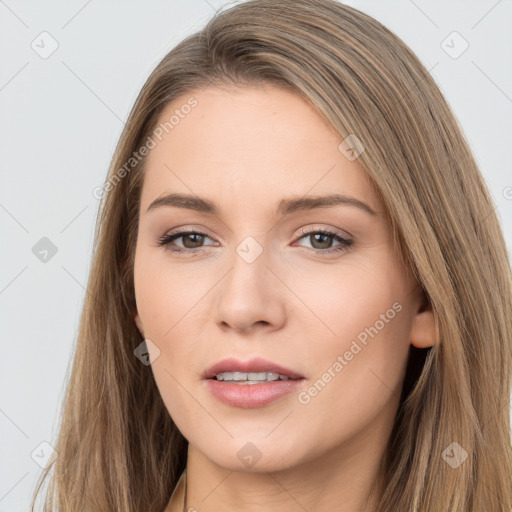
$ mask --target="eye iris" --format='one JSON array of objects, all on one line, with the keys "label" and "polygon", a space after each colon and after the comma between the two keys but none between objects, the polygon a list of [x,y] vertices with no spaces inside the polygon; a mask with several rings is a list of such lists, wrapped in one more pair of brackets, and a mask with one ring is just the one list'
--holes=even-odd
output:
[{"label": "eye iris", "polygon": [[[330,235],[322,233],[318,233],[316,234],[310,235],[310,239],[315,241],[316,242],[311,245],[316,248],[321,249],[329,248],[331,245],[332,239],[332,235]],[[324,239],[324,242],[320,244],[320,247],[315,247],[315,244],[317,241],[317,237],[323,238],[327,240],[327,244]]]},{"label": "eye iris", "polygon": [[[200,243],[204,237],[202,235],[195,233],[190,233],[190,234],[182,236],[183,242],[184,247],[191,249],[196,248],[201,246]],[[191,241],[191,237],[195,237],[193,242],[192,243],[192,244],[196,243],[199,245],[194,245],[190,246],[186,244]]]}]

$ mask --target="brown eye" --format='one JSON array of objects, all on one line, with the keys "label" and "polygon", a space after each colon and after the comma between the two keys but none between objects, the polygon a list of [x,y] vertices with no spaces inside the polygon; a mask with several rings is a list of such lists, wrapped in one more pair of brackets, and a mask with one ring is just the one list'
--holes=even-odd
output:
[{"label": "brown eye", "polygon": [[[346,239],[337,233],[327,230],[317,230],[315,231],[303,232],[299,240],[303,239],[307,239],[311,245],[312,249],[320,254],[325,253],[331,253],[346,250],[353,244],[353,240]],[[333,245],[333,240],[339,242],[338,245]]]},{"label": "brown eye", "polygon": [[314,233],[316,234],[309,235],[313,248],[318,249],[327,249],[331,247],[333,242],[333,236],[322,233]]},{"label": "brown eye", "polygon": [[183,244],[185,248],[193,249],[196,248],[200,247],[202,245],[200,245],[204,238],[203,235],[202,235],[195,233],[191,233],[189,234],[180,236],[183,240]]},{"label": "brown eye", "polygon": [[[166,235],[159,239],[158,244],[160,246],[165,246],[169,251],[185,252],[188,250],[193,251],[202,247],[205,239],[209,238],[206,234],[194,231],[182,231],[174,233]],[[178,245],[173,244],[174,240],[182,239],[182,245],[178,244]]]}]

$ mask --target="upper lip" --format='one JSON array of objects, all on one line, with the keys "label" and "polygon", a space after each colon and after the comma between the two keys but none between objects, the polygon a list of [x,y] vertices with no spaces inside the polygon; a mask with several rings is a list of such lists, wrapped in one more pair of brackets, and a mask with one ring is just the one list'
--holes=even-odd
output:
[{"label": "upper lip", "polygon": [[227,372],[257,373],[266,372],[271,372],[292,378],[304,378],[302,375],[277,363],[258,357],[247,361],[243,361],[233,358],[224,359],[216,363],[204,372],[203,377],[205,379],[210,379],[220,373]]}]

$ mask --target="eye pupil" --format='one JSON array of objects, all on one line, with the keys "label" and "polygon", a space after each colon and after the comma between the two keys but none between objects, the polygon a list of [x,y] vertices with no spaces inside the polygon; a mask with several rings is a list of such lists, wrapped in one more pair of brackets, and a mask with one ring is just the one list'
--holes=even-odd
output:
[{"label": "eye pupil", "polygon": [[316,233],[318,234],[311,235],[312,240],[314,240],[316,244],[317,240],[317,237],[323,238],[327,240],[327,244],[325,242],[320,244],[320,247],[315,247],[315,243],[312,243],[312,246],[316,248],[321,249],[330,247],[332,240],[331,241],[332,235],[330,235],[322,233]]},{"label": "eye pupil", "polygon": [[[194,246],[194,241],[196,242],[195,243],[203,241],[202,240],[203,236],[199,234],[195,233],[191,233],[183,237],[183,245],[187,248],[195,248],[200,247],[200,244]],[[190,240],[191,242],[191,237],[196,237],[192,242],[192,246],[188,245],[187,245]]]}]

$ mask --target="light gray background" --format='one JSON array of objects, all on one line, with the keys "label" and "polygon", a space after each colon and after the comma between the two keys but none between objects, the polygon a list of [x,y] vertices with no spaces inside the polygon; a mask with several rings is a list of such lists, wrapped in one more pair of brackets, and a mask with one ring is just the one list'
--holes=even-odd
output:
[{"label": "light gray background", "polygon": [[[89,269],[94,224],[98,205],[92,190],[102,185],[116,141],[137,94],[151,70],[176,43],[203,26],[215,10],[226,3],[218,0],[162,1],[28,1],[0,0],[0,135],[2,142],[0,201],[3,255],[0,277],[1,344],[0,375],[0,512],[26,511],[41,467],[30,457],[33,452],[45,454],[45,442],[52,443],[57,433],[63,388],[68,376]],[[511,254],[512,242],[512,181],[510,145],[512,130],[512,2],[508,0],[453,1],[401,0],[370,1],[353,0],[346,3],[369,13],[405,40],[431,72],[456,113],[492,193]],[[42,237],[49,237],[59,251],[44,264],[31,251]],[[40,33],[46,30],[58,43],[58,49],[44,60],[30,45],[42,45]],[[470,45],[458,58],[453,58],[464,42],[449,34],[456,30]],[[50,39],[45,40],[45,50],[50,49]]]}]

